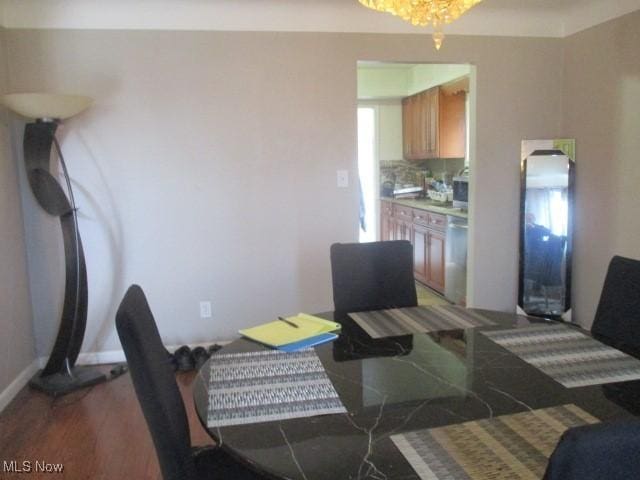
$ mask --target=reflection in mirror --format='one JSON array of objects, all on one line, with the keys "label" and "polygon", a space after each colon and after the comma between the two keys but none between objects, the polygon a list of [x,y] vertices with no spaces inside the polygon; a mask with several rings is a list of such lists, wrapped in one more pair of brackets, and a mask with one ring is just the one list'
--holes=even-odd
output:
[{"label": "reflection in mirror", "polygon": [[522,185],[519,305],[527,314],[555,318],[563,316],[570,308],[572,208],[574,163],[561,149],[535,149],[525,157],[522,163]]}]

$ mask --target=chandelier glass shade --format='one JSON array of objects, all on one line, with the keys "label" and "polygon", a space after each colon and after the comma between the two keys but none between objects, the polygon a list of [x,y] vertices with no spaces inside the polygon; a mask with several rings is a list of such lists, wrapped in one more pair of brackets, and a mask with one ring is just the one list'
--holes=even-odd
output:
[{"label": "chandelier glass shade", "polygon": [[378,11],[385,12],[398,16],[416,26],[423,26],[432,25],[434,29],[433,37],[436,49],[440,49],[444,36],[442,30],[442,26],[450,23],[458,18],[464,13],[483,0],[359,0],[360,3],[367,7]]}]

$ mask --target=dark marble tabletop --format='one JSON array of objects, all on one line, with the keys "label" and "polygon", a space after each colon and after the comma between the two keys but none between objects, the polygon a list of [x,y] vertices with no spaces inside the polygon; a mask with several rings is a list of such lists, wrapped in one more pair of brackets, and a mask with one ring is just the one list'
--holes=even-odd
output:
[{"label": "dark marble tabletop", "polygon": [[[575,404],[603,421],[628,418],[633,415],[640,396],[640,381],[568,389],[479,333],[482,330],[524,326],[544,320],[482,310],[499,325],[491,328],[458,330],[373,340],[346,316],[336,316],[335,320],[343,324],[342,335],[333,343],[321,345],[315,349],[347,410],[347,414],[328,415],[239,426],[208,429],[211,436],[229,451],[261,472],[277,478],[315,480],[367,479],[405,480],[419,478],[389,438],[393,434],[571,403]],[[209,367],[208,362],[201,370],[194,387],[195,402],[199,417],[206,427],[208,397],[207,390]],[[260,350],[266,348],[243,338],[224,347],[224,353]]]}]

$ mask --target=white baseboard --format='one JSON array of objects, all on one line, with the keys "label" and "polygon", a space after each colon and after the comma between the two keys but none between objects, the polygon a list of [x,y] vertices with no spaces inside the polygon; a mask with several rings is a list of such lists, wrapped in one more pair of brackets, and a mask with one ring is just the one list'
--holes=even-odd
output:
[{"label": "white baseboard", "polygon": [[17,376],[0,394],[0,413],[6,407],[39,369],[39,361],[37,358]]},{"label": "white baseboard", "polygon": [[77,365],[93,365],[117,363],[124,362],[125,360],[124,352],[121,350],[114,350],[112,351],[92,352],[80,353],[76,362]]},{"label": "white baseboard", "polygon": [[[124,353],[122,350],[111,350],[113,351],[91,352],[81,353],[78,357],[76,364],[80,365],[93,365],[117,363],[125,362],[126,361]],[[206,348],[214,343],[221,345],[225,345],[231,342],[229,341],[219,341],[213,342],[187,344],[192,349],[199,346]],[[182,345],[170,345],[165,347],[172,353]]]}]

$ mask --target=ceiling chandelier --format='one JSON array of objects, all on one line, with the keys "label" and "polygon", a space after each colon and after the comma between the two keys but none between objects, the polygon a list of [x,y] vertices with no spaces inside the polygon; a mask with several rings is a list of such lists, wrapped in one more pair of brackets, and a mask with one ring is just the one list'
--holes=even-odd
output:
[{"label": "ceiling chandelier", "polygon": [[416,26],[425,26],[431,24],[434,29],[433,37],[436,49],[440,50],[444,37],[442,30],[442,25],[450,23],[458,18],[465,12],[482,0],[359,0],[359,2],[369,8],[383,12],[387,12],[400,17]]}]

